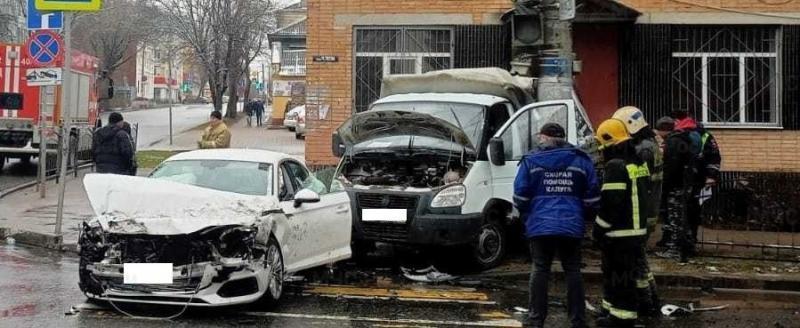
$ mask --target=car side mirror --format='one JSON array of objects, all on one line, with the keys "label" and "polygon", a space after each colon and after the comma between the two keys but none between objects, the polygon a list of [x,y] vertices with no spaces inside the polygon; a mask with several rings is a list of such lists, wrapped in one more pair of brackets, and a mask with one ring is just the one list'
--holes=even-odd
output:
[{"label": "car side mirror", "polygon": [[320,195],[317,193],[309,189],[301,189],[294,197],[294,208],[300,207],[303,203],[316,203],[320,201]]},{"label": "car side mirror", "polygon": [[338,133],[333,133],[332,138],[332,152],[334,156],[340,158],[344,156],[346,150],[346,146],[341,138]]},{"label": "car side mirror", "polygon": [[505,152],[503,140],[500,138],[491,138],[489,146],[489,154],[492,164],[498,166],[504,166],[506,161],[505,156]]}]

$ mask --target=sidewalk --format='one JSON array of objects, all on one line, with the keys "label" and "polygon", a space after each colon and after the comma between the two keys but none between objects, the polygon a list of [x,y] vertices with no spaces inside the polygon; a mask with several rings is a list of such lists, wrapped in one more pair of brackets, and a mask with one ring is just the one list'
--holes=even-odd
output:
[{"label": "sidewalk", "polygon": [[[228,123],[232,135],[231,142],[231,148],[261,149],[286,153],[290,155],[301,157],[305,155],[305,141],[295,139],[294,133],[284,129],[267,129],[266,124],[261,127],[248,127],[246,121],[241,114],[239,120],[233,123]],[[168,140],[156,144],[149,148],[152,150],[167,150],[171,151],[182,150],[192,150],[197,149],[197,142],[202,135],[204,126],[184,132],[173,138],[173,143],[171,146]]]}]

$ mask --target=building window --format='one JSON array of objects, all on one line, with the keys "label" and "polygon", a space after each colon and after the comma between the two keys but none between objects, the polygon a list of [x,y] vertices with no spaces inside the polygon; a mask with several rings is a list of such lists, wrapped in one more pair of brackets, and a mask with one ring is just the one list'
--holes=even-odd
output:
[{"label": "building window", "polygon": [[708,126],[732,127],[739,126],[755,127],[760,126],[778,127],[780,123],[780,91],[779,44],[775,41],[780,39],[780,29],[773,27],[713,27],[699,26],[679,29],[673,38],[672,53],[673,109],[687,110]]},{"label": "building window", "polygon": [[451,28],[391,27],[382,27],[378,28],[355,28],[355,46],[356,57],[354,69],[355,85],[354,110],[358,112],[367,110],[370,104],[379,98],[382,78],[387,75],[400,74],[417,74],[432,71],[453,68],[453,32]]},{"label": "building window", "polygon": [[306,61],[305,63],[306,49],[296,50],[290,50],[284,49],[281,51],[281,55],[280,62],[281,60],[280,70],[279,74],[286,76],[302,76],[306,74]]}]

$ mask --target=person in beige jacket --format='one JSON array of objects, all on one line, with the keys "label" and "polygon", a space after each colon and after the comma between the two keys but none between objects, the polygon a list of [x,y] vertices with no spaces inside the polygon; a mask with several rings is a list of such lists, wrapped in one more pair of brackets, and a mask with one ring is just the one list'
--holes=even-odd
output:
[{"label": "person in beige jacket", "polygon": [[218,111],[213,111],[210,116],[210,121],[198,143],[199,148],[203,149],[230,148],[231,134],[226,124],[223,122],[221,113]]}]

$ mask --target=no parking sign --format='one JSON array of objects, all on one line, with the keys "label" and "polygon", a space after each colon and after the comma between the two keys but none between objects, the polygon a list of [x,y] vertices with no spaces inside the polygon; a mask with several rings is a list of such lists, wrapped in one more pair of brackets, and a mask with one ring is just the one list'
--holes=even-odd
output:
[{"label": "no parking sign", "polygon": [[33,33],[29,39],[26,46],[31,62],[31,67],[51,67],[55,66],[62,61],[63,51],[62,39],[59,34],[49,30],[40,30]]}]

